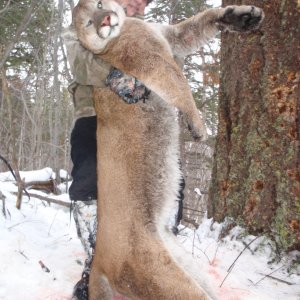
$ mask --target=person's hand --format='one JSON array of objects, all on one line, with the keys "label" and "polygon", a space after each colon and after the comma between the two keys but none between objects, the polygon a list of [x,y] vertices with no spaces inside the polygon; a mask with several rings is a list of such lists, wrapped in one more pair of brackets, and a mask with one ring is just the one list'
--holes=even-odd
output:
[{"label": "person's hand", "polygon": [[106,85],[110,87],[112,91],[113,91],[125,101],[126,103],[131,104],[136,103],[140,100],[146,100],[150,94],[150,90],[138,80],[135,78],[125,74],[121,71],[117,69],[113,68],[108,76],[106,80]]}]

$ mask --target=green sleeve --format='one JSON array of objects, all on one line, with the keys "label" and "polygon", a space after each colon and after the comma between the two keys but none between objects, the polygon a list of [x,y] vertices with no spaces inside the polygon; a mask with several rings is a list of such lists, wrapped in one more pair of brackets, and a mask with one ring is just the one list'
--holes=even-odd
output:
[{"label": "green sleeve", "polygon": [[69,64],[74,77],[74,80],[78,83],[82,85],[91,85],[99,87],[105,87],[105,80],[109,73],[110,69],[110,65],[99,58],[91,52],[87,50],[81,45],[73,28],[71,26],[65,30],[62,35],[67,51],[67,55]]}]

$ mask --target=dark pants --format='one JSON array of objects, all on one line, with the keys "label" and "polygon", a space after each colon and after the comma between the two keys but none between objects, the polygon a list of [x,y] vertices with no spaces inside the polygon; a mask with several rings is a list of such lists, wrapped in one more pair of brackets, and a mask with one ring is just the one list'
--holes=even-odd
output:
[{"label": "dark pants", "polygon": [[73,164],[73,168],[71,173],[73,180],[69,190],[69,195],[71,200],[79,200],[83,201],[97,199],[97,185],[96,162],[97,145],[96,140],[96,133],[97,123],[96,116],[89,117],[84,117],[77,120],[71,134],[71,157]]}]

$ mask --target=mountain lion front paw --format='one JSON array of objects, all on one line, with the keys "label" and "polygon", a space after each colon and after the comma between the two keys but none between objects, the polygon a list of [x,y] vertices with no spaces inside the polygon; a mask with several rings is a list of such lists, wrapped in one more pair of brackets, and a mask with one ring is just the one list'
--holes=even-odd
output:
[{"label": "mountain lion front paw", "polygon": [[207,134],[206,128],[204,124],[204,123],[200,126],[195,127],[193,123],[192,122],[188,122],[188,128],[192,135],[195,141],[206,141],[208,137]]},{"label": "mountain lion front paw", "polygon": [[253,6],[238,6],[232,5],[234,6],[228,6],[224,8],[224,12],[217,21],[220,25],[221,29],[232,31],[245,32],[254,30],[259,28],[261,23],[264,18],[264,14],[263,10],[257,7]]}]

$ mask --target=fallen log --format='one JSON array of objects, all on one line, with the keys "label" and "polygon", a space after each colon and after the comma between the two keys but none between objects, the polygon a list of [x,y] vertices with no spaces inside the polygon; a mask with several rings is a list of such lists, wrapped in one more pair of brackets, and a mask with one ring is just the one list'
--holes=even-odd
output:
[{"label": "fallen log", "polygon": [[26,182],[25,184],[25,188],[27,189],[31,189],[44,191],[48,193],[52,193],[56,195],[57,195],[61,194],[58,188],[55,180],[51,179],[50,180],[44,181],[36,181]]}]

